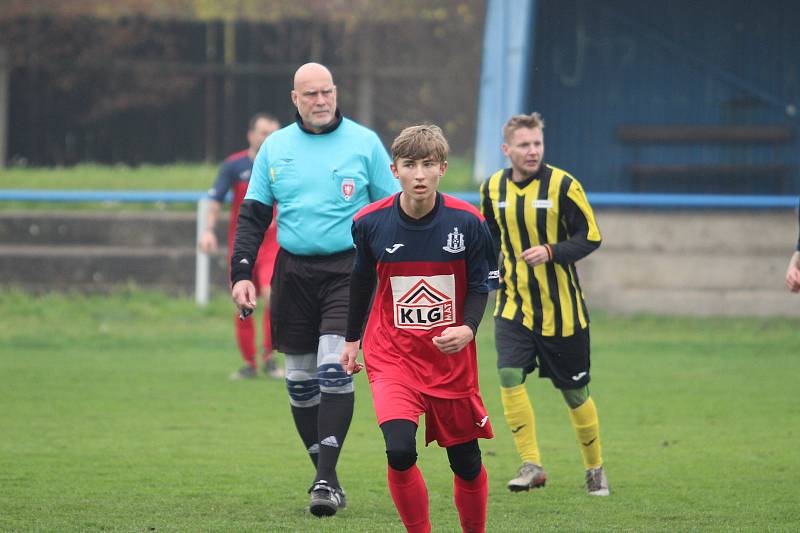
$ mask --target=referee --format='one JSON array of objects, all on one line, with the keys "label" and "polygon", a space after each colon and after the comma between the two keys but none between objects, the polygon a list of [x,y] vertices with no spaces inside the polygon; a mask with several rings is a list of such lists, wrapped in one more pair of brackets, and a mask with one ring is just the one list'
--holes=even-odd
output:
[{"label": "referee", "polygon": [[549,378],[561,392],[569,408],[569,415],[578,439],[586,472],[586,484],[589,495],[608,496],[609,488],[602,460],[597,412],[587,386],[590,380],[589,316],[574,263],[599,247],[601,236],[591,207],[579,182],[563,170],[544,164],[544,122],[538,113],[512,116],[503,127],[503,152],[511,160],[511,167],[497,171],[481,185],[481,210],[494,237],[496,253],[502,252],[501,273],[502,282],[497,294],[495,314],[495,339],[504,413],[523,463],[516,477],[507,484],[510,491],[525,491],[545,485],[546,477],[536,439],[534,411],[525,387],[525,378],[538,367],[540,378]]},{"label": "referee", "polygon": [[349,295],[349,281],[355,258],[351,229],[353,216],[365,205],[396,193],[400,188],[390,169],[391,162],[376,133],[342,116],[337,107],[337,90],[329,69],[317,63],[307,63],[296,70],[291,98],[297,110],[296,122],[273,133],[258,151],[247,193],[240,210],[231,264],[232,299],[243,313],[257,305],[251,273],[263,235],[271,220],[273,205],[278,206],[277,237],[280,247],[273,270],[271,308],[273,346],[285,354],[287,390],[295,425],[316,470],[310,490],[310,512],[316,516],[330,516],[347,505],[335,468],[353,415],[354,395],[352,377],[345,373],[338,359],[344,347]]}]

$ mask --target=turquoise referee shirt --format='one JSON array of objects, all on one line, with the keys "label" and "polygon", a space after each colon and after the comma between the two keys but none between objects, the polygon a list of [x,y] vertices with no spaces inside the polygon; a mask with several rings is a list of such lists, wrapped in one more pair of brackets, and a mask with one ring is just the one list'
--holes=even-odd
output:
[{"label": "turquoise referee shirt", "polygon": [[365,205],[396,193],[401,189],[390,168],[391,162],[378,136],[372,131],[346,118],[342,118],[338,126],[331,131],[318,134],[308,133],[294,123],[279,130],[267,138],[257,155],[245,199],[252,199],[268,205],[278,204],[277,233],[280,247],[295,255],[328,255],[353,248],[351,226],[354,215]]}]

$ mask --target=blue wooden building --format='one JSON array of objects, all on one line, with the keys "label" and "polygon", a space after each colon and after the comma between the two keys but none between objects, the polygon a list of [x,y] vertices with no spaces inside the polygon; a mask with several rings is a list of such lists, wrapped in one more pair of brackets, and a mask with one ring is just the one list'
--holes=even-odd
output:
[{"label": "blue wooden building", "polygon": [[797,194],[800,190],[800,136],[798,132],[800,87],[800,2],[793,0],[693,0],[649,1],[633,0],[492,0],[488,1],[476,153],[476,177],[480,177],[505,164],[500,149],[502,124],[513,113],[539,111],[545,119],[546,161],[572,172],[592,192],[669,192],[759,194]]}]

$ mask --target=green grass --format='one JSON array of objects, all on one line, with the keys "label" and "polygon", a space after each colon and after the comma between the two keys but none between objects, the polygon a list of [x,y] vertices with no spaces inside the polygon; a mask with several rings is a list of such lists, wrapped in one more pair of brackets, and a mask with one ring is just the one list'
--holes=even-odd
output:
[{"label": "green grass", "polygon": [[[18,168],[0,169],[0,189],[69,190],[153,190],[182,191],[189,190],[204,191],[210,187],[214,180],[218,169],[217,165],[184,163],[171,165],[144,165],[132,168],[123,165],[111,166],[84,164],[66,168]],[[442,191],[478,190],[471,177],[472,165],[466,158],[452,157],[449,162],[449,168],[441,184]],[[0,209],[42,209],[50,211],[58,209],[79,210],[119,210],[120,202],[88,203],[26,202],[0,201]],[[133,204],[125,203],[126,210],[175,209],[180,210],[195,209],[193,204]]]},{"label": "green grass", "polygon": [[[312,470],[293,427],[283,383],[276,381],[228,382],[227,376],[239,363],[234,347],[231,304],[220,294],[207,309],[198,309],[191,300],[138,291],[124,291],[111,296],[49,295],[37,297],[14,291],[1,291],[0,306],[0,531],[170,531],[349,531],[362,532],[403,531],[386,490],[383,442],[375,422],[365,375],[358,376],[356,413],[340,464],[340,476],[348,492],[350,507],[332,519],[316,520],[304,511]],[[613,493],[609,499],[585,496],[580,455],[560,396],[545,380],[531,379],[528,388],[535,402],[540,443],[549,478],[545,489],[515,495],[503,488],[519,464],[503,419],[494,367],[491,319],[484,322],[479,336],[482,392],[498,436],[481,444],[490,480],[489,531],[796,531],[800,525],[800,452],[800,411],[793,391],[800,372],[800,322],[774,319],[685,319],[596,315],[593,325],[593,393],[599,410],[605,458]],[[458,521],[452,502],[452,478],[443,449],[421,447],[419,463],[428,484],[434,531],[458,531]]]},{"label": "green grass", "polygon": [[9,189],[103,190],[205,190],[211,185],[218,169],[216,165],[183,163],[170,165],[144,165],[133,167],[122,165],[111,166],[92,164],[82,164],[70,167],[33,167],[29,168],[17,167],[0,170],[0,188]]},{"label": "green grass", "polygon": [[[70,167],[49,168],[41,167],[0,169],[0,189],[67,190],[92,190],[123,191],[128,190],[165,191],[207,190],[213,182],[217,171],[217,165],[183,163],[170,165],[146,165],[130,167],[124,165],[108,166],[92,164],[83,164]],[[196,205],[189,203],[161,203],[79,202],[40,202],[0,201],[0,210],[13,210],[26,209],[39,210],[118,211],[122,205],[128,210],[194,210]]]},{"label": "green grass", "polygon": [[478,184],[473,181],[472,174],[472,161],[464,158],[456,157],[450,157],[448,161],[448,168],[444,176],[441,181],[440,188],[444,192],[463,191],[478,191]]}]

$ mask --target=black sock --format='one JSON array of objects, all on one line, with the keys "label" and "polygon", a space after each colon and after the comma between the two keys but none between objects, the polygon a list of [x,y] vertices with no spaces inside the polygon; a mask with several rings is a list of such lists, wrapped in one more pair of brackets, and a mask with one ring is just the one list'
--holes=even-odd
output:
[{"label": "black sock", "polygon": [[336,471],[336,467],[341,449],[351,422],[354,406],[354,393],[335,394],[322,392],[318,419],[319,451],[319,456],[316,481],[324,480],[334,487],[340,487]]},{"label": "black sock", "polygon": [[318,421],[319,405],[308,407],[301,407],[291,406],[292,415],[298,432],[304,444],[313,463],[316,469],[318,462],[318,451],[319,451],[317,427]]}]

